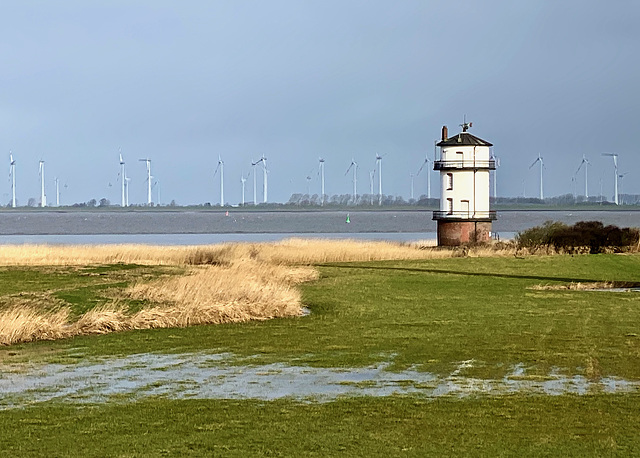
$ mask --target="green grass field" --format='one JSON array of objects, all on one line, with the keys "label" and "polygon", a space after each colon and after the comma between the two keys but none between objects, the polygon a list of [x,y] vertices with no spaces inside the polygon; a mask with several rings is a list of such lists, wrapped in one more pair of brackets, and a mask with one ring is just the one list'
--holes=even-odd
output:
[{"label": "green grass field", "polygon": [[[447,376],[463,361],[473,360],[462,376],[499,380],[520,364],[527,369],[524,377],[543,378],[552,371],[596,381],[608,376],[640,381],[640,293],[531,289],[537,285],[559,285],[575,282],[615,281],[640,282],[640,255],[596,255],[513,258],[460,258],[424,261],[353,263],[320,266],[321,279],[302,286],[304,301],[312,313],[307,317],[215,326],[140,331],[19,345],[0,349],[0,364],[66,362],[142,353],[228,352],[237,356],[238,364],[245,364],[249,355],[256,364],[279,362],[300,366],[352,368],[390,361],[390,370],[414,369]],[[628,456],[640,454],[640,395],[637,390],[631,393],[546,396],[523,393],[495,396],[447,397],[428,399],[417,396],[359,397],[320,403],[288,399],[268,402],[253,400],[173,400],[160,397],[140,401],[81,405],[52,401],[0,412],[0,451],[11,456],[179,456],[187,454],[206,456],[332,456],[460,456]],[[110,266],[93,276],[74,269],[2,269],[0,295],[54,291],[54,296],[80,310],[88,303],[100,303],[103,292],[125,285],[137,275],[156,275],[168,272],[147,267]]]}]

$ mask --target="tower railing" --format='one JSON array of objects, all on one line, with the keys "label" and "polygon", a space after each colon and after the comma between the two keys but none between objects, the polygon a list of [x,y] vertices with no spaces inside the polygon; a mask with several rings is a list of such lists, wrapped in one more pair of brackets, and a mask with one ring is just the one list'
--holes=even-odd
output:
[{"label": "tower railing", "polygon": [[433,220],[460,220],[483,221],[493,221],[497,219],[496,211],[489,211],[433,211]]},{"label": "tower railing", "polygon": [[434,170],[455,170],[466,169],[475,170],[482,169],[495,170],[496,167],[495,160],[439,160],[434,162]]}]

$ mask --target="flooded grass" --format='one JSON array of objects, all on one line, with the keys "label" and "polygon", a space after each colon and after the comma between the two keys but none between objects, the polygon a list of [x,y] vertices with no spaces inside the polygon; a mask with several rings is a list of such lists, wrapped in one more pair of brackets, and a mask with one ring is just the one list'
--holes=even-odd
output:
[{"label": "flooded grass", "polygon": [[640,392],[640,381],[611,377],[590,380],[582,375],[568,375],[566,370],[556,368],[544,376],[528,374],[523,364],[516,364],[502,379],[480,379],[462,374],[473,365],[473,361],[461,361],[451,373],[444,376],[412,369],[394,372],[388,370],[392,362],[358,368],[315,368],[278,363],[246,366],[228,363],[237,362],[231,354],[181,354],[175,355],[140,354],[122,358],[112,358],[90,364],[77,364],[71,365],[49,364],[16,370],[11,366],[0,366],[0,408],[18,408],[53,400],[60,402],[104,403],[119,398],[137,401],[158,396],[169,399],[250,399],[266,401],[289,399],[301,401],[329,402],[347,396],[383,397],[387,396],[410,395],[420,398],[521,395],[551,395],[611,393],[615,394]]},{"label": "flooded grass", "polygon": [[0,449],[14,456],[48,455],[113,456],[251,455],[318,456],[434,455],[629,456],[640,454],[640,386],[640,295],[625,293],[608,294],[567,289],[531,289],[534,285],[609,282],[640,282],[640,258],[636,255],[508,258],[461,258],[324,264],[318,267],[320,278],[299,288],[310,315],[292,318],[177,329],[155,329],[25,344],[0,349],[0,427],[9,432],[0,436]]}]

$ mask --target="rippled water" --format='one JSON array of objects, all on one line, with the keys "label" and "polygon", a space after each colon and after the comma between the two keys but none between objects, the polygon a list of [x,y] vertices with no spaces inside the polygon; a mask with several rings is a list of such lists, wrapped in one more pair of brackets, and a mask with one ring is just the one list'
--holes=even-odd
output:
[{"label": "rippled water", "polygon": [[295,366],[279,363],[263,365],[233,365],[231,354],[181,354],[175,355],[139,354],[130,356],[74,365],[50,364],[32,367],[4,365],[0,367],[0,409],[20,407],[29,404],[54,400],[65,402],[106,402],[114,398],[137,399],[154,396],[161,396],[173,399],[249,399],[270,400],[284,398],[303,400],[330,401],[342,396],[387,396],[395,394],[427,397],[483,395],[496,396],[515,393],[558,395],[570,393],[583,395],[596,392],[617,393],[638,392],[640,381],[609,377],[594,381],[579,375],[565,375],[557,369],[544,377],[527,377],[525,367],[517,364],[503,379],[481,379],[463,376],[463,371],[473,366],[474,360],[460,362],[455,370],[445,377],[412,369],[399,372],[388,372],[389,363],[361,368],[320,368]]},{"label": "rippled water", "polygon": [[[359,211],[350,213],[348,224],[346,211],[287,212],[239,211],[232,208],[227,215],[225,211],[46,211],[3,211],[0,215],[0,243],[50,243],[73,244],[112,243],[196,244],[217,243],[227,241],[269,241],[294,236],[312,236],[399,240],[434,239],[436,231],[436,222],[431,219],[432,211]],[[625,227],[640,227],[640,211],[500,211],[493,228],[503,239],[512,237],[516,232],[541,224],[548,220],[560,221],[570,224],[583,220],[596,220]]]}]

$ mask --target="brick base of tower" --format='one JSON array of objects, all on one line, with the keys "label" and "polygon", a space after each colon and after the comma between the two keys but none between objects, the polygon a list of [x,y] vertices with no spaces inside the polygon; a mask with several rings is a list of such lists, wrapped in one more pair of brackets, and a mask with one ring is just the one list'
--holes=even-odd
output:
[{"label": "brick base of tower", "polygon": [[438,220],[437,225],[437,230],[438,246],[457,246],[472,243],[482,243],[491,241],[491,235],[492,223],[484,221],[450,221]]}]

